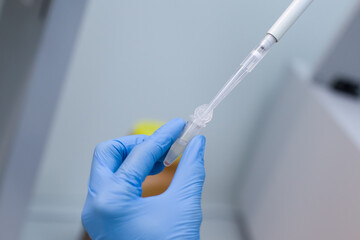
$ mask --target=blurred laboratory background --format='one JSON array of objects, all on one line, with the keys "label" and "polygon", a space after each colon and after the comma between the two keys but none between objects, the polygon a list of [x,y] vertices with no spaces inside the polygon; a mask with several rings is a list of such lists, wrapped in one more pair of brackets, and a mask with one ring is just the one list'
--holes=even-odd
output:
[{"label": "blurred laboratory background", "polygon": [[[80,217],[86,194],[93,149],[100,142],[133,133],[138,122],[149,121],[165,122],[176,117],[187,119],[196,107],[209,101],[238,67],[244,57],[257,45],[271,26],[292,0],[155,0],[151,1],[97,0],[0,0],[0,238],[28,240],[37,239],[86,239]],[[304,15],[250,75],[231,94],[215,111],[213,120],[203,132],[207,139],[205,158],[206,176],[202,202],[204,216],[201,232],[202,239],[281,240],[326,239],[360,239],[360,46],[360,0],[316,0]]]}]

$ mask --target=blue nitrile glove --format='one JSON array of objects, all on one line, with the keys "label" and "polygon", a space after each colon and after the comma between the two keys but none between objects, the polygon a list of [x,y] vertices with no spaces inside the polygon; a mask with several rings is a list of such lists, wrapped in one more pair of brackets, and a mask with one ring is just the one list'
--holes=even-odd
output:
[{"label": "blue nitrile glove", "polygon": [[205,175],[203,158],[205,143],[205,138],[201,136],[195,137],[189,144],[182,157],[172,183],[166,192],[158,196],[145,198],[141,197],[142,190],[141,185],[147,175],[160,172],[163,168],[163,159],[170,147],[179,135],[185,124],[182,119],[174,119],[160,128],[150,137],[142,135],[130,136],[102,143],[95,149],[89,183],[88,194],[82,214],[82,223],[92,239],[127,239],[131,240],[140,239],[158,240],[169,239],[199,239],[199,232],[202,219],[201,202],[201,193]]}]

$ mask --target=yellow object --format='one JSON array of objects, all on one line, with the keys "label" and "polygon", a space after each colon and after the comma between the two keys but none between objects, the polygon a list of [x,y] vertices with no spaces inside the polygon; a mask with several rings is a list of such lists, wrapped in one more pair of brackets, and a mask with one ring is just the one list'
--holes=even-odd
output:
[{"label": "yellow object", "polygon": [[150,135],[152,134],[159,128],[164,124],[164,122],[151,120],[143,120],[145,121],[141,121],[136,124],[133,131],[133,134],[137,135],[139,134]]}]

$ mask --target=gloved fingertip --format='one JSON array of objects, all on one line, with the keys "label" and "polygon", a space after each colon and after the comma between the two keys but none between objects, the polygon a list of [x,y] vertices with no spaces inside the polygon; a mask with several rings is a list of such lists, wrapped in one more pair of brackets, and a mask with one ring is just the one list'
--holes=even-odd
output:
[{"label": "gloved fingertip", "polygon": [[[206,139],[203,135],[199,135],[195,137],[194,137],[188,145],[185,150],[182,156],[180,163],[182,165],[191,165],[199,163],[203,164],[204,153],[205,149]],[[196,161],[193,160],[197,159],[196,160]]]},{"label": "gloved fingertip", "polygon": [[202,135],[199,135],[195,137],[195,139],[199,139],[199,141],[201,141],[202,148],[203,147],[205,147],[206,141],[206,137]]},{"label": "gloved fingertip", "polygon": [[186,123],[183,119],[179,118],[175,118],[166,123],[162,126],[156,131],[155,132],[155,136],[156,134],[156,133],[161,132],[174,131],[176,129],[180,129],[180,132],[183,129]]},{"label": "gloved fingertip", "polygon": [[184,120],[181,118],[175,118],[171,120],[166,124],[170,124],[181,125],[185,126],[186,123],[185,120]]},{"label": "gloved fingertip", "polygon": [[[164,166],[159,160],[161,159],[175,141],[181,132],[185,125],[185,120],[178,118],[176,118],[167,123],[154,132],[153,134],[142,143],[138,145],[134,150],[130,152],[123,164],[118,169],[115,173],[119,175],[130,172],[134,174],[127,174],[128,181],[135,185],[141,185],[144,180],[149,173],[153,170],[152,174],[153,173],[161,172]],[[155,169],[153,169],[156,164],[160,165]]]},{"label": "gloved fingertip", "polygon": [[205,136],[201,135],[197,135],[199,136],[195,136],[191,141],[188,146],[188,148],[196,148],[199,150],[197,151],[202,151],[202,155],[205,148],[206,140]]},{"label": "gloved fingertip", "polygon": [[179,118],[175,118],[164,125],[157,130],[151,135],[147,141],[147,146],[148,144],[149,151],[157,151],[157,153],[154,153],[153,156],[156,156],[155,161],[158,161],[169,149],[173,143],[174,143],[186,124],[184,120]]},{"label": "gloved fingertip", "polygon": [[169,190],[171,192],[178,194],[178,191],[186,191],[192,194],[201,194],[201,190],[204,182],[205,176],[204,160],[204,156],[205,146],[206,140],[204,136],[199,135],[193,138],[185,150],[182,156]]}]

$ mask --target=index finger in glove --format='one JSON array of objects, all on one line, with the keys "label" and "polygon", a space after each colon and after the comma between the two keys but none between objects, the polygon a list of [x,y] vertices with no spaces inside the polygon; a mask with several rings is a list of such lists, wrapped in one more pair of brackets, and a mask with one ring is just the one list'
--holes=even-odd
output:
[{"label": "index finger in glove", "polygon": [[141,186],[141,185],[145,178],[150,173],[153,168],[155,163],[159,161],[169,149],[181,132],[185,125],[185,121],[181,119],[174,119],[166,124],[160,128],[152,135],[145,141],[134,148],[115,174],[119,176],[124,179],[132,185],[137,187]]},{"label": "index finger in glove", "polygon": [[137,145],[145,141],[149,136],[143,135],[135,135],[131,136],[128,136],[112,140],[106,141],[97,145],[94,152],[89,183],[89,187],[94,191],[98,185],[102,186],[106,180],[106,176],[115,173],[128,155],[133,149]]}]

